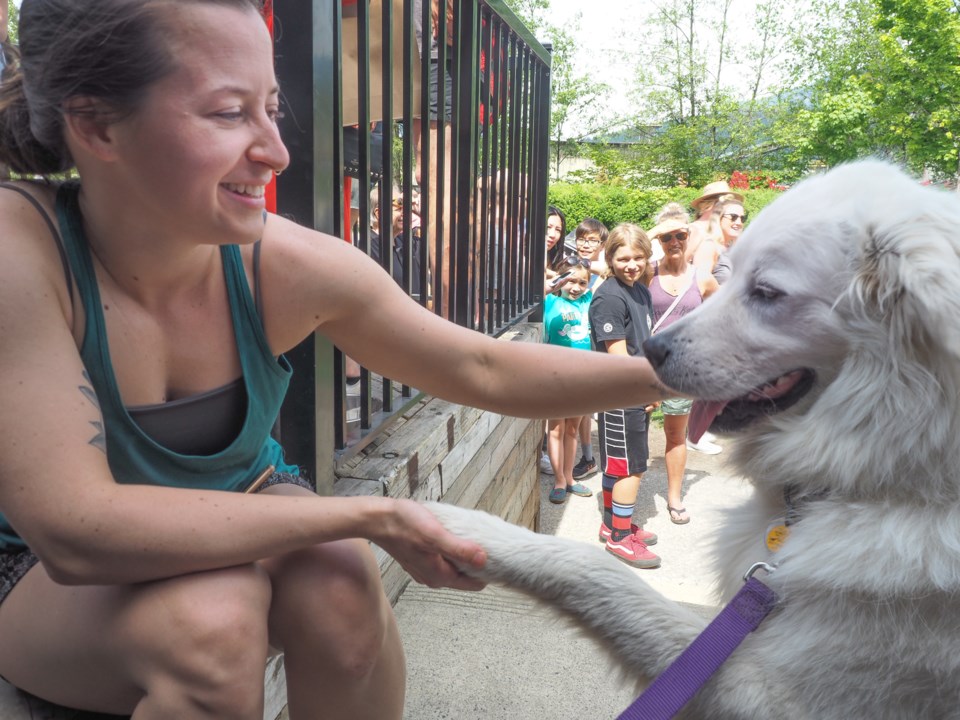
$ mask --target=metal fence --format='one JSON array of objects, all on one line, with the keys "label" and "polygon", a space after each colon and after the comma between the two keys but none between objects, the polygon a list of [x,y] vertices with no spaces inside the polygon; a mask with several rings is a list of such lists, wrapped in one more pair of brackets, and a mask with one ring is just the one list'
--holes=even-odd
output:
[{"label": "metal fence", "polygon": [[[279,213],[354,243],[377,260],[419,303],[461,325],[495,336],[529,315],[542,300],[550,95],[550,56],[501,0],[276,0],[265,8],[274,33],[276,65],[285,106],[281,132],[291,152],[291,165],[277,181],[276,208]],[[331,492],[334,463],[364,447],[421,394],[356,366],[318,334],[288,354],[296,372],[277,428],[289,458],[316,478],[320,492]],[[359,383],[347,383],[348,376],[359,374]]]}]

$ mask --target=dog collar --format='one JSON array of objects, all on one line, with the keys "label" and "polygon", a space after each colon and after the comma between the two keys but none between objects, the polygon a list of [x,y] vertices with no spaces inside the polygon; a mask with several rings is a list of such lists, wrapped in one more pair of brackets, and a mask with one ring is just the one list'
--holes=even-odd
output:
[{"label": "dog collar", "polygon": [[776,596],[769,587],[753,576],[760,568],[771,574],[775,567],[763,562],[752,565],[744,576],[745,584],[708,626],[646,690],[619,716],[617,720],[668,720],[675,716],[720,667],[749,633],[755,630],[776,604]]}]

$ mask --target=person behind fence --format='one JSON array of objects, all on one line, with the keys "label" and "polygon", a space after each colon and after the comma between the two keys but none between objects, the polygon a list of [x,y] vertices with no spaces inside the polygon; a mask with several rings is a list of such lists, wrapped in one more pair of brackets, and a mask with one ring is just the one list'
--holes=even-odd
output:
[{"label": "person behind fence", "polygon": [[[545,244],[545,255],[544,298],[556,289],[551,283],[558,274],[554,266],[564,258],[565,254],[564,240],[566,235],[566,225],[565,214],[557,207],[550,205],[547,210],[547,220]],[[553,467],[547,452],[547,433],[545,428],[539,464],[540,472],[553,475]]]},{"label": "person behind fence", "polygon": [[[648,461],[648,413],[653,409],[650,403],[632,405],[621,400],[598,414],[603,496],[603,516],[598,535],[608,552],[631,566],[642,568],[657,568],[661,561],[648,547],[657,541],[657,536],[633,523],[632,519],[641,482]],[[645,282],[649,269],[652,243],[640,227],[626,223],[615,226],[604,246],[605,259],[610,275],[599,287],[591,301],[589,316],[593,347],[599,353],[616,356],[643,357],[642,342],[650,337],[652,323],[651,297]]]},{"label": "person behind fence", "polygon": [[[668,218],[652,228],[648,234],[652,241],[657,242],[662,246],[664,258],[656,263],[648,283],[652,301],[654,323],[652,334],[666,328],[701,305],[719,287],[712,275],[700,273],[685,257],[688,234],[686,219]],[[682,502],[682,487],[687,457],[687,427],[692,401],[685,398],[669,398],[661,403],[665,441],[664,459],[667,476],[667,509],[671,522],[679,525],[688,524],[690,517]],[[705,454],[718,454],[722,448],[701,438],[700,444],[689,446]]]},{"label": "person behind fence", "polygon": [[[574,254],[558,263],[554,280],[555,290],[544,297],[544,342],[554,345],[590,351],[592,349],[589,322],[589,307],[592,295],[589,286],[590,273],[589,262]],[[573,471],[581,416],[569,418],[558,418],[547,420],[547,452],[555,480],[555,487],[549,494],[550,503],[559,504],[565,503],[570,494],[586,497],[593,496],[593,491],[573,479]]]},{"label": "person behind fence", "polygon": [[[415,580],[434,587],[479,588],[457,568],[485,563],[482,547],[451,535],[416,501],[384,497],[319,497],[270,434],[291,375],[284,354],[316,330],[372,371],[453,401],[505,414],[544,418],[583,414],[620,400],[639,405],[667,394],[645,360],[579,352],[539,344],[505,343],[440,319],[409,298],[381,268],[352,245],[265,211],[264,186],[290,162],[276,123],[281,104],[270,36],[254,0],[22,0],[19,33],[0,91],[0,158],[18,174],[48,178],[0,188],[0,253],[13,261],[0,265],[0,676],[31,694],[66,707],[145,718],[262,719],[266,658],[284,651],[290,719],[401,718],[405,683],[403,650],[370,540],[394,557]],[[55,180],[76,169],[78,181]]]}]

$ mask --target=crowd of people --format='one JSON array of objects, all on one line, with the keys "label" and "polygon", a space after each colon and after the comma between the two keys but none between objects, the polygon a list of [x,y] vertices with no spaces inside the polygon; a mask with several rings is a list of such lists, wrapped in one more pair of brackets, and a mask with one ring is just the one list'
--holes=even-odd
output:
[{"label": "crowd of people", "polygon": [[[731,190],[725,181],[708,184],[690,205],[696,216],[692,222],[685,207],[673,201],[662,208],[649,232],[632,223],[622,223],[610,230],[594,218],[583,218],[574,230],[574,251],[564,249],[566,218],[561,209],[550,206],[547,212],[544,324],[544,342],[607,354],[643,357],[643,341],[693,311],[709,298],[730,275],[729,248],[736,242],[747,219],[743,196]],[[554,476],[555,484],[548,497],[555,504],[565,503],[570,495],[591,496],[593,491],[578,481],[598,471],[602,472],[603,512],[598,535],[608,552],[634,567],[657,568],[662,560],[648,548],[657,542],[657,536],[632,522],[641,479],[647,468],[651,417],[659,408],[665,442],[664,461],[667,477],[666,504],[671,522],[682,526],[691,520],[683,501],[683,483],[689,449],[712,455],[723,451],[709,432],[695,444],[686,435],[692,400],[677,397],[635,406],[605,409],[596,414],[600,462],[594,462],[591,443],[593,415],[549,420],[540,464],[541,472]],[[581,447],[581,459],[575,463],[578,439]]]}]

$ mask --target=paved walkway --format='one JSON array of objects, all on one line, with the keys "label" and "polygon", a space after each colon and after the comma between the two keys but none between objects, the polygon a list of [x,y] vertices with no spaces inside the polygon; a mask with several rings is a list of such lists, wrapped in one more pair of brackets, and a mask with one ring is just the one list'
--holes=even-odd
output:
[{"label": "paved walkway", "polygon": [[[541,717],[557,720],[591,720],[616,717],[632,700],[632,694],[591,640],[584,638],[549,611],[538,606],[524,596],[501,588],[489,588],[479,593],[429,589],[411,583],[395,607],[407,655],[409,676],[405,720],[526,720]],[[653,549],[664,559],[661,569],[635,571],[667,597],[691,605],[711,617],[716,612],[706,551],[723,509],[739,504],[751,491],[743,481],[724,474],[724,454],[709,457],[692,451],[688,453],[684,503],[693,519],[685,526],[672,525],[666,510],[666,480],[663,461],[663,431],[654,427],[650,439],[652,461],[641,488],[634,521],[659,534],[659,542]],[[599,526],[601,478],[599,473],[582,481],[596,492],[593,498],[572,497],[562,506],[546,501],[554,478],[542,475],[542,531],[599,545],[596,535]]]}]

